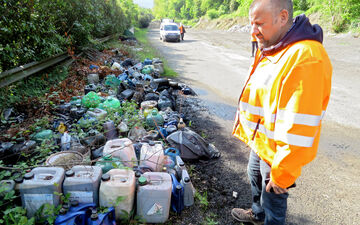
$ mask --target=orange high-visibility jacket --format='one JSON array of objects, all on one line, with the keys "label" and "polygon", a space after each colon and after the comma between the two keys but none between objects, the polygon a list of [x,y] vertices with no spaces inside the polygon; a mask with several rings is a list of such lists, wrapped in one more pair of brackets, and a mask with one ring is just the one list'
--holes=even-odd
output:
[{"label": "orange high-visibility jacket", "polygon": [[284,189],[293,184],[300,175],[302,166],[313,160],[316,155],[320,134],[321,122],[328,104],[330,95],[332,67],[328,55],[320,42],[312,40],[303,40],[291,44],[279,51],[269,56],[264,56],[258,51],[242,92],[240,98],[233,131],[233,135],[247,144],[265,161],[271,166],[271,180]]},{"label": "orange high-visibility jacket", "polygon": [[182,24],[179,28],[180,29],[180,33],[185,33],[185,30]]},{"label": "orange high-visibility jacket", "polygon": [[255,35],[253,33],[251,36],[251,42],[256,42],[257,41]]}]

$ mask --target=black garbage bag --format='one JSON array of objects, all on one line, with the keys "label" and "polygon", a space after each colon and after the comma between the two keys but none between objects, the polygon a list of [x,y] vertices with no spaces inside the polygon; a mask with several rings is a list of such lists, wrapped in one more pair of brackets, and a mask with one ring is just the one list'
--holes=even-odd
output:
[{"label": "black garbage bag", "polygon": [[208,143],[199,135],[195,132],[187,128],[183,129],[175,132],[169,135],[166,139],[170,143],[172,147],[179,149],[181,153],[181,158],[185,160],[210,159],[216,158],[220,157],[220,153],[217,148],[213,145]]}]

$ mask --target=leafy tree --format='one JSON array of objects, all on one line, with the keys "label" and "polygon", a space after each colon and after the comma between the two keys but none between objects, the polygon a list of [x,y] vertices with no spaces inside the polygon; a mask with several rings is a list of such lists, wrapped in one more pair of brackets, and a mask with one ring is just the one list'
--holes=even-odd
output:
[{"label": "leafy tree", "polygon": [[34,61],[38,61],[58,53],[63,52],[69,47],[75,48],[77,50],[82,48],[90,43],[92,39],[99,38],[116,33],[121,33],[132,25],[137,25],[140,11],[138,6],[131,0],[84,0],[80,1],[68,0],[2,0],[0,3],[0,11],[1,15],[0,26],[0,72],[6,70]]},{"label": "leafy tree", "polygon": [[[154,8],[153,10],[155,17],[159,19],[168,17],[180,20],[194,20],[206,15],[213,19],[225,14],[230,14],[234,17],[248,17],[249,6],[253,0],[154,0]],[[340,32],[345,31],[349,28],[354,28],[360,30],[360,7],[359,0],[293,0],[295,16],[301,13],[319,13],[324,21],[329,21],[332,28],[335,32]]]}]

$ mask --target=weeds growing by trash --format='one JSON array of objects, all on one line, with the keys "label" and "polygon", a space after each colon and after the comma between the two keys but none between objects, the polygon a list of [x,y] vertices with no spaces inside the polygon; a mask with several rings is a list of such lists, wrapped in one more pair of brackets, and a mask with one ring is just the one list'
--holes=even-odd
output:
[{"label": "weeds growing by trash", "polygon": [[16,224],[27,225],[31,225],[35,224],[35,217],[33,217],[29,219],[26,216],[26,211],[24,208],[17,206],[19,207],[10,208],[6,209],[3,214],[4,214],[3,219],[0,219],[0,224]]},{"label": "weeds growing by trash", "polygon": [[199,202],[200,205],[203,210],[206,210],[208,206],[209,203],[207,197],[207,191],[205,191],[202,195],[200,192],[196,191],[195,193],[195,197]]},{"label": "weeds growing by trash", "polygon": [[193,177],[195,169],[195,165],[191,165],[193,164],[190,165],[187,167],[188,171],[190,177]]},{"label": "weeds growing by trash", "polygon": [[207,138],[207,134],[205,132],[201,131],[201,134],[200,134],[202,138],[206,139]]},{"label": "weeds growing by trash", "polygon": [[216,225],[220,223],[214,219],[216,219],[216,215],[212,213],[209,214],[211,215],[206,216],[205,221],[204,220],[202,224],[205,225]]}]

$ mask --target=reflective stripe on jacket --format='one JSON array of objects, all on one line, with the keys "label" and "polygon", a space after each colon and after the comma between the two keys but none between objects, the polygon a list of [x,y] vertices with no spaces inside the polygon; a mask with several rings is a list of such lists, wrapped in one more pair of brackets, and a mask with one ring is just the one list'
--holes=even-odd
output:
[{"label": "reflective stripe on jacket", "polygon": [[249,145],[259,156],[271,166],[271,178],[278,186],[285,188],[293,184],[301,172],[301,167],[313,160],[316,155],[320,134],[321,122],[328,104],[330,95],[332,67],[328,55],[320,42],[312,40],[304,40],[292,44],[270,56],[264,56],[258,51],[243,90],[240,97],[233,131],[233,135]]}]

